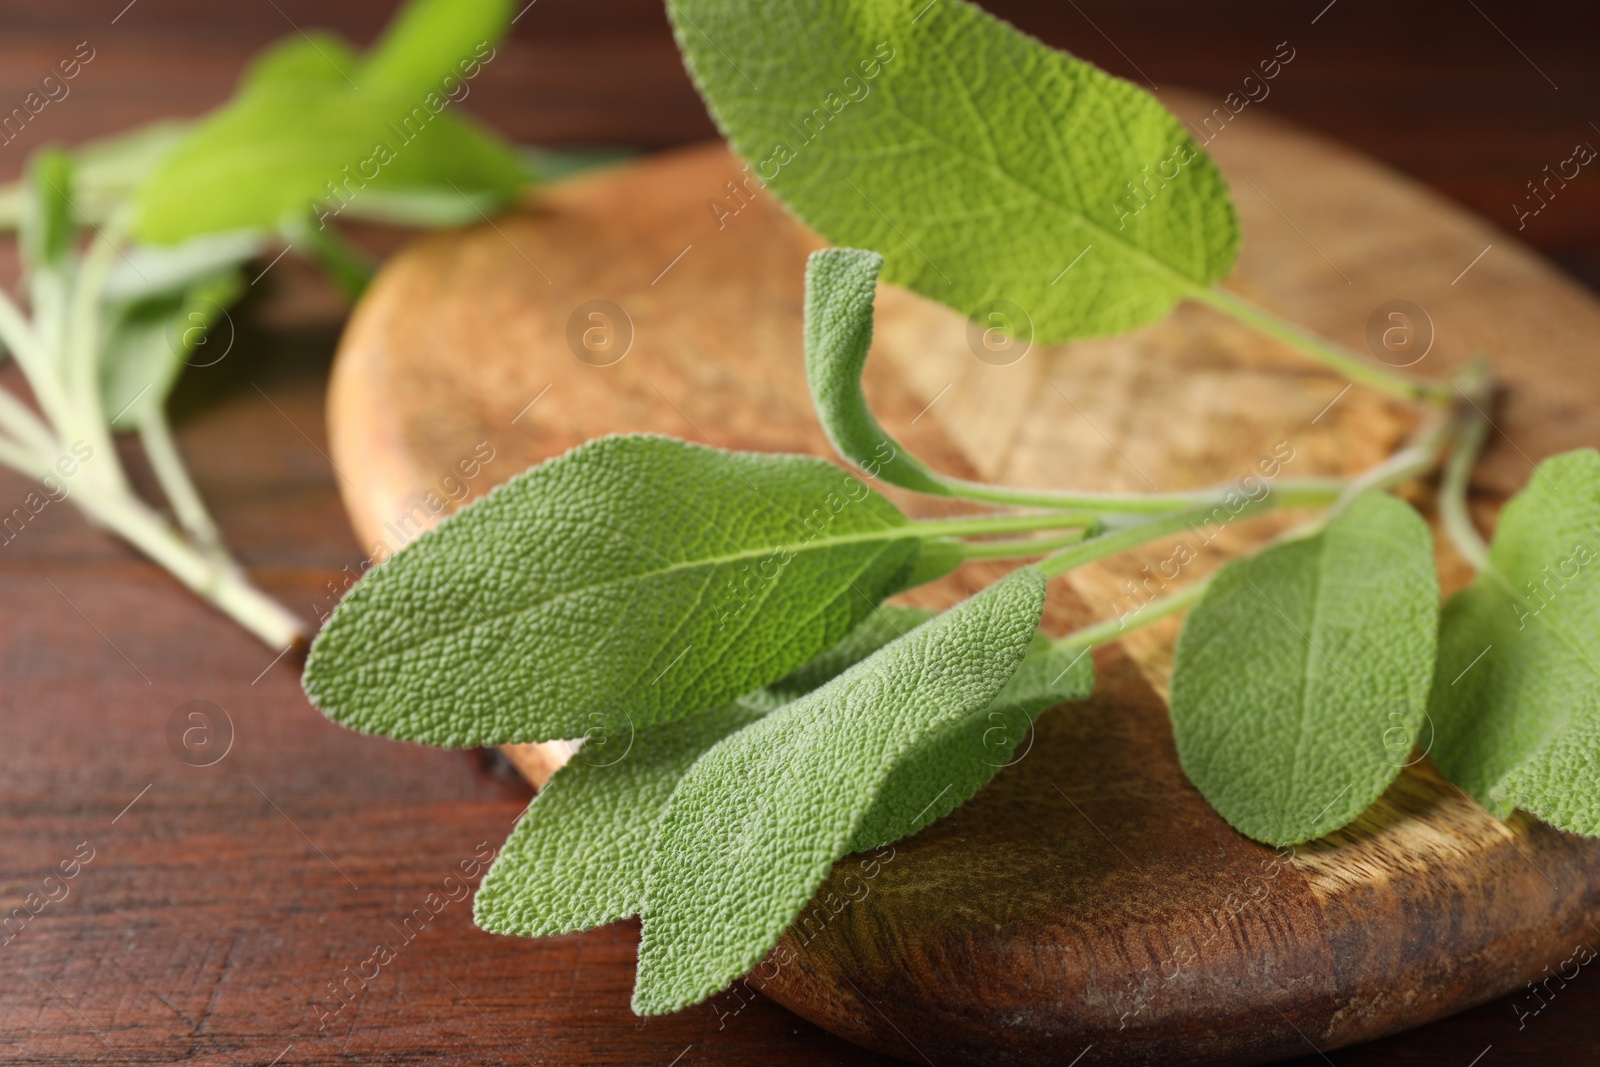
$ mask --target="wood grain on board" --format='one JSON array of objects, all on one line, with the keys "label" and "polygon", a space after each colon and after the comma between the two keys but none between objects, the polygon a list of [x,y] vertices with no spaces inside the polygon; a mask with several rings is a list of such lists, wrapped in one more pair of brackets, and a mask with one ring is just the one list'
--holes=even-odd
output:
[{"label": "wood grain on board", "polygon": [[[1323,1051],[1409,1027],[1497,996],[1558,966],[1588,939],[1600,849],[1523,818],[1497,822],[1417,760],[1354,826],[1285,855],[1241,839],[1215,815],[1181,775],[1162,701],[1175,621],[1097,656],[1102,680],[1094,700],[1045,715],[1025,756],[958,813],[894,849],[860,893],[864,860],[848,857],[767,962],[712,1004],[720,1019],[738,1014],[756,989],[848,1039],[902,1058],[944,1063],[1058,1063],[1091,1046],[1116,1062],[1246,1062]],[[831,454],[806,398],[800,348],[803,257],[820,243],[741,177],[722,147],[679,151],[547,190],[525,211],[471,231],[425,239],[389,265],[350,323],[330,387],[331,448],[361,542],[380,557],[495,481],[604,432],[659,432],[727,448]],[[977,359],[963,316],[900,290],[880,286],[878,335],[865,386],[884,424],[937,468],[1038,486],[1172,490],[1243,480],[1274,455],[1288,477],[1355,473],[1394,450],[1416,416],[1195,305],[1123,337],[1033,349],[1013,362]],[[1476,511],[1485,523],[1541,456],[1600,440],[1600,382],[1585,372],[1600,306],[1524,250],[1410,182],[1325,142],[1262,120],[1212,146],[1235,191],[1247,239],[1232,286],[1326,336],[1363,351],[1369,317],[1387,301],[1405,299],[1423,308],[1433,335],[1414,371],[1443,377],[1477,351],[1490,354],[1507,387],[1496,436],[1474,481]],[[1132,606],[1174,544],[1161,543],[1057,580],[1047,626],[1058,631]],[[1292,521],[1278,516],[1228,524],[1170,584],[1175,589]],[[911,599],[943,607],[996,575],[996,567],[972,565]],[[566,746],[515,746],[512,758],[537,783],[565,756]],[[494,477],[463,480],[463,460],[492,440]],[[901,506],[921,517],[950,507],[899,494]],[[1440,558],[1447,589],[1466,577],[1448,549]]]}]

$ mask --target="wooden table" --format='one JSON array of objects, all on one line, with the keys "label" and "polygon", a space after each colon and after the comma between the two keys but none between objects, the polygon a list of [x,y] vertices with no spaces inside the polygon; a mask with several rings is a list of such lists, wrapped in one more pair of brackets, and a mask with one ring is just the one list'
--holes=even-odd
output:
[{"label": "wooden table", "polygon": [[[36,891],[57,897],[24,926],[0,930],[0,1060],[9,1063],[617,1063],[621,1064],[868,1063],[876,1060],[760,999],[721,1028],[708,1007],[644,1021],[627,1011],[636,930],[631,924],[540,942],[489,937],[471,927],[469,902],[446,897],[448,871],[503,838],[530,792],[488,758],[365,739],[327,724],[299,695],[298,669],[195,603],[161,572],[87,525],[66,503],[52,503],[0,549],[0,911]],[[1564,5],[1440,4],[1231,5],[1227,12],[1169,3],[1159,19],[1084,0],[1079,5],[993,4],[1022,25],[1130,76],[1170,80],[1222,95],[1286,38],[1299,52],[1263,107],[1337,135],[1441,188],[1511,230],[1521,185],[1598,132],[1600,75],[1589,52],[1600,19]],[[324,455],[323,384],[338,327],[332,302],[307,295],[287,259],[261,282],[228,358],[187,378],[176,401],[184,450],[231,543],[263,584],[310,620],[326,610],[361,555],[338,503],[337,478]],[[195,113],[221,97],[248,51],[297,25],[333,24],[360,41],[371,37],[387,4],[270,0],[219,7],[191,0],[109,0],[72,6],[0,4],[0,105],[9,108],[44,71],[86,39],[97,52],[70,91],[0,153],[0,173],[14,174],[26,151],[49,140],[69,142],[163,114]],[[656,146],[703,138],[711,129],[680,69],[654,0],[540,0],[472,91],[479,115],[523,140],[599,140]],[[1512,998],[1374,1045],[1332,1053],[1332,1063],[1482,1064],[1593,1062],[1600,1049],[1600,983],[1585,970],[1520,1025]],[[1581,175],[1521,235],[1590,281],[1600,284],[1600,179]],[[190,700],[217,704],[217,763],[196,767],[175,756],[168,729]],[[339,1012],[328,990],[364,963],[379,940],[405,947]],[[26,479],[0,471],[0,512],[27,495]],[[93,854],[62,892],[50,869]]]}]

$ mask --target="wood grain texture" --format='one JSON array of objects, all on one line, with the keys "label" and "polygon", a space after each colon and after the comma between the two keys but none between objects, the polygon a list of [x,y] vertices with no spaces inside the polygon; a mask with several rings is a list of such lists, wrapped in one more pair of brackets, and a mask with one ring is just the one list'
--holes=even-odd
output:
[{"label": "wood grain texture", "polygon": [[[1026,758],[952,817],[897,848],[860,894],[864,858],[849,858],[748,983],[712,1001],[719,1018],[733,1016],[756,989],[829,1029],[894,1056],[960,1063],[1055,1063],[1088,1047],[1120,1063],[1251,1062],[1372,1039],[1484,1001],[1560,965],[1588,938],[1600,849],[1526,819],[1498,823],[1419,762],[1354,826],[1281,857],[1232,833],[1182,777],[1161,700],[1175,627],[1168,624],[1100,657],[1105,683],[1089,705],[1047,715]],[[806,400],[800,354],[802,258],[817,243],[761,194],[727,217],[737,164],[716,147],[667,155],[548,191],[530,210],[483,229],[424,241],[391,264],[351,323],[331,385],[332,445],[357,531],[381,556],[449,505],[427,491],[476,440],[505,439],[495,461],[514,471],[605,431],[658,431],[730,448],[828,453]],[[1003,368],[975,358],[963,316],[885,287],[866,387],[885,424],[938,467],[1028,484],[1171,490],[1236,480],[1288,444],[1287,475],[1354,473],[1393,450],[1415,415],[1194,306],[1123,338],[1039,348]],[[1422,305],[1437,336],[1418,369],[1442,377],[1476,350],[1500,354],[1509,396],[1496,417],[1504,433],[1474,483],[1483,518],[1528,477],[1529,459],[1600,438],[1600,389],[1576,384],[1600,308],[1538,260],[1416,186],[1327,143],[1260,121],[1215,147],[1238,197],[1248,242],[1234,285],[1327,335],[1359,349],[1372,310],[1398,296]],[[1174,549],[1163,544],[1076,573],[1063,583],[1052,628],[1135,606],[1129,586]],[[1182,585],[1291,521],[1284,516],[1230,524],[1170,584]],[[625,357],[592,354],[575,340],[597,298],[632,331]],[[913,599],[946,604],[996,571],[971,567]],[[562,753],[534,749],[521,755],[536,780]],[[1448,587],[1466,576],[1447,551],[1442,561]],[[1458,274],[1492,240],[1497,254]]]},{"label": "wood grain texture", "polygon": [[[626,1009],[637,929],[629,924],[536,943],[485,936],[455,903],[324,1032],[311,1010],[329,982],[433,889],[434,873],[502,835],[530,793],[475,756],[370,741],[333,727],[305,705],[288,659],[262,673],[271,657],[126,548],[53,503],[0,553],[0,908],[7,912],[83,839],[100,848],[70,891],[0,949],[0,1061],[24,1065],[137,1064],[448,1064],[793,1065],[886,1063],[755,996],[735,1017],[693,1012],[640,1022]],[[1342,0],[1330,10],[1256,0],[1225,5],[997,0],[986,6],[1124,76],[1193,85],[1217,100],[1286,36],[1302,51],[1269,100],[1244,116],[1293,116],[1387,161],[1504,227],[1514,227],[1510,202],[1588,126],[1600,78],[1591,55],[1600,9],[1583,5],[1479,0],[1477,6],[1516,42],[1457,0]],[[258,284],[230,358],[186,377],[177,408],[181,445],[230,542],[266,587],[315,620],[364,557],[349,531],[323,437],[324,380],[341,313],[335,298],[281,300],[297,261],[289,255]],[[0,90],[9,109],[61,55],[88,38],[100,56],[21,140],[0,150],[0,175],[12,178],[33,146],[74,141],[174,113],[196,114],[224,98],[247,55],[293,28],[330,25],[369,41],[393,5],[389,0],[220,5],[199,0],[137,0],[98,0],[61,4],[0,1]],[[707,138],[712,128],[678,63],[658,0],[540,0],[517,24],[513,42],[476,84],[466,110],[521,139],[547,143],[605,141],[659,147]],[[1405,1034],[1303,1060],[1296,1067],[1465,1067],[1593,1062],[1600,1053],[1600,987],[1589,968]],[[1600,185],[1585,176],[1519,236],[1591,282],[1600,281]],[[223,703],[238,732],[231,755],[208,771],[178,763],[163,741],[168,716],[183,700]],[[30,480],[0,469],[0,507],[20,503]],[[284,816],[360,884],[351,890]],[[14,252],[1,242],[0,276],[15,281]],[[1089,1050],[1077,1067],[1114,1060],[1114,1048]]]}]

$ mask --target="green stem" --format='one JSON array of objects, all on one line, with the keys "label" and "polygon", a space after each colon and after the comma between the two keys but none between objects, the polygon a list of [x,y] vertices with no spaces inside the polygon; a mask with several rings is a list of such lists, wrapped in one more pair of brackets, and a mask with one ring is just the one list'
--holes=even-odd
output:
[{"label": "green stem", "polygon": [[[945,519],[920,520],[910,524],[912,532],[923,538],[961,537],[1043,530],[1092,527],[1101,521],[1097,515],[1055,512],[1046,514],[991,514]],[[893,535],[892,529],[885,535]]]},{"label": "green stem", "polygon": [[284,648],[305,638],[304,626],[297,617],[250,583],[240,568],[223,564],[188,542],[152,508],[129,494],[102,491],[97,488],[78,491],[74,497],[81,509],[142,551],[205,601],[220,610],[271,647]]},{"label": "green stem", "polygon": [[1451,391],[1444,384],[1414,377],[1370,362],[1218,286],[1197,286],[1189,291],[1193,298],[1297,349],[1314,360],[1354,382],[1368,386],[1389,396],[1408,401],[1425,401],[1445,406],[1451,402]]},{"label": "green stem", "polygon": [[59,431],[69,431],[77,425],[76,417],[57,376],[49,354],[42,346],[38,337],[9,295],[0,288],[0,342],[10,349],[47,418]]},{"label": "green stem", "polygon": [[1152,601],[1126,615],[1104,620],[1063,636],[1053,643],[1058,648],[1090,648],[1111,642],[1134,630],[1141,628],[1190,607],[1202,598],[1211,581],[1209,575],[1174,593]]},{"label": "green stem", "polygon": [[43,463],[36,454],[18,442],[7,437],[0,437],[0,463],[26,475],[33,476]]},{"label": "green stem", "polygon": [[964,560],[1013,559],[1044,555],[1055,550],[1081,542],[1085,537],[1089,527],[1051,537],[991,540],[961,543]]},{"label": "green stem", "polygon": [[[1484,445],[1490,425],[1487,415],[1464,387],[1459,393],[1466,402],[1453,448],[1444,467],[1438,500],[1441,523],[1447,536],[1460,554],[1478,572],[1484,571],[1490,568],[1490,548],[1472,521],[1467,502],[1471,471]],[[1487,395],[1482,395],[1483,402],[1488,403]]]},{"label": "green stem", "polygon": [[[1048,557],[1037,565],[1048,576],[1054,576],[1169,534],[1178,532],[1211,519],[1217,509],[1201,507],[1140,520],[1117,528]],[[1229,521],[1271,510],[1280,505],[1272,492],[1249,502],[1227,516]]]},{"label": "green stem", "polygon": [[[1015,506],[1040,507],[1091,511],[1106,514],[1156,514],[1200,506],[1215,507],[1224,503],[1230,494],[1239,494],[1237,485],[1225,485],[1197,490],[1168,493],[1136,494],[1056,491],[984,484],[939,476],[939,481],[962,499]],[[1283,506],[1320,506],[1336,498],[1346,483],[1337,479],[1301,479],[1285,481],[1274,487],[1274,492],[1284,497]]]},{"label": "green stem", "polygon": [[284,217],[278,229],[290,243],[301,245],[307,255],[324,268],[346,298],[352,303],[359,299],[375,273],[376,267],[369,258],[352,244],[332,225],[314,225],[304,214],[292,213]]},{"label": "green stem", "polygon": [[202,550],[220,562],[232,562],[218,529],[208,511],[183,462],[164,414],[158,408],[139,421],[138,430],[148,461],[181,526]]},{"label": "green stem", "polygon": [[[65,341],[66,364],[63,378],[68,394],[82,415],[84,431],[99,454],[115,457],[115,448],[100,384],[100,358],[102,346],[100,312],[102,293],[120,240],[127,227],[125,215],[120,213],[94,239],[84,257],[72,295]],[[101,474],[112,482],[112,488],[127,491],[127,480],[120,463],[108,463],[99,466]]]},{"label": "green stem", "polygon": [[1333,514],[1340,512],[1361,494],[1370,491],[1381,491],[1396,487],[1429,471],[1436,463],[1440,449],[1447,443],[1455,429],[1455,421],[1449,418],[1439,418],[1429,422],[1400,450],[1352,480],[1333,510]]},{"label": "green stem", "polygon": [[48,426],[7,390],[0,389],[0,429],[14,437],[17,444],[30,449],[48,463],[50,456],[59,455],[63,450]]}]

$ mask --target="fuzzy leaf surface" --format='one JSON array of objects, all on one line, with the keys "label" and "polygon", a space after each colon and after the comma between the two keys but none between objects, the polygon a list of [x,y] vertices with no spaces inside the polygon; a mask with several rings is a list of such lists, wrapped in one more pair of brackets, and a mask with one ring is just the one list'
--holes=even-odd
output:
[{"label": "fuzzy leaf surface", "polygon": [[816,690],[726,738],[704,755],[681,780],[662,818],[648,874],[634,1009],[642,1014],[667,1013],[712,994],[758,962],[809,900],[835,861],[847,853],[888,778],[922,743],[987,708],[1017,672],[1032,643],[1044,600],[1045,577],[1035,568],[1022,568],[891,644]]},{"label": "fuzzy leaf surface", "polygon": [[1036,634],[1030,652],[1000,694],[983,711],[930,733],[894,766],[846,851],[860,852],[904,838],[945,817],[970,799],[1004,767],[1026,758],[1032,743],[1034,722],[1043,712],[1064,703],[1086,699],[1094,689],[1094,663],[1085,649],[1057,649],[1046,637]]},{"label": "fuzzy leaf surface", "polygon": [[701,754],[726,735],[820,685],[929,618],[932,613],[886,605],[866,617],[843,640],[784,679],[724,707],[605,740],[604,746],[590,742],[552,775],[519,822],[479,889],[474,906],[475,923],[489,932],[533,936],[567,933],[637,915],[643,900],[646,869],[657,824],[677,782]]},{"label": "fuzzy leaf surface", "polygon": [[1431,754],[1441,771],[1499,816],[1521,808],[1566,831],[1587,836],[1600,835],[1600,453],[1585,448],[1544,460],[1524,490],[1505,505],[1494,537],[1489,564],[1474,585],[1452,597],[1442,615],[1439,664],[1429,709],[1438,735]]},{"label": "fuzzy leaf surface", "polygon": [[724,452],[658,436],[615,436],[592,441],[526,472],[445,520],[357,582],[313,643],[304,677],[307,694],[335,721],[365,732],[448,747],[581,737],[599,728],[611,733],[713,708],[781,677],[836,643],[867,615],[917,557],[918,538],[901,513],[851,474],[813,457]]},{"label": "fuzzy leaf surface", "polygon": [[1183,626],[1175,654],[1171,693],[1171,715],[1178,752],[1187,776],[1224,819],[1246,836],[1280,846],[1318,837],[1350,822],[1384,791],[1408,759],[1423,720],[1435,655],[1439,594],[1428,527],[1411,507],[1385,494],[1368,493],[1314,536],[1274,546],[1223,567]]},{"label": "fuzzy leaf surface", "polygon": [[861,388],[861,378],[873,337],[875,285],[884,261],[877,252],[840,248],[820,250],[809,256],[806,277],[804,344],[808,385],[819,420],[838,453],[870,475],[911,490],[937,495],[951,495],[939,478],[883,429],[869,408]]},{"label": "fuzzy leaf surface", "polygon": [[1239,230],[1225,181],[1177,119],[1147,91],[1044,44],[962,0],[806,0],[780,5],[757,5],[747,0],[671,0],[667,7],[687,68],[720,127],[755,175],[805,222],[835,244],[881,250],[886,257],[885,277],[972,316],[996,298],[1020,306],[1040,341],[1115,333],[1158,318],[1195,285],[1207,285],[1227,275],[1238,253]]}]

